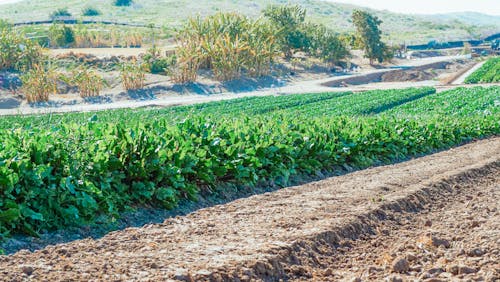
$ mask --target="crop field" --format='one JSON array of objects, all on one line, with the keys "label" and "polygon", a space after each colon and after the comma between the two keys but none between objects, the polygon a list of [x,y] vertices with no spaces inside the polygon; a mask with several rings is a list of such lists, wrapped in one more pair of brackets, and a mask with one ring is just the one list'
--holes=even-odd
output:
[{"label": "crop field", "polygon": [[295,95],[272,97],[257,97],[157,110],[145,109],[57,115],[5,117],[0,130],[0,178],[4,196],[0,200],[0,230],[4,237],[12,231],[35,235],[42,229],[52,229],[92,222],[98,214],[115,215],[127,208],[145,205],[168,208],[174,208],[181,199],[196,199],[198,194],[219,189],[225,184],[246,185],[270,184],[286,187],[291,176],[312,175],[321,170],[342,170],[348,168],[363,168],[416,156],[451,147],[471,140],[500,134],[500,87],[463,89],[438,93],[432,88],[416,88],[400,90]]},{"label": "crop field", "polygon": [[[472,3],[470,13],[452,1],[439,8],[413,3],[410,14],[396,12],[399,8],[379,0],[374,8],[321,0],[192,1],[180,0],[128,0],[84,1],[0,0],[0,281],[472,281],[500,281],[500,58],[498,54],[500,17],[494,8]],[[422,7],[441,14],[418,14]]]},{"label": "crop field", "polygon": [[466,78],[465,83],[469,84],[486,83],[493,83],[500,82],[500,57],[496,57],[490,59],[479,69]]}]

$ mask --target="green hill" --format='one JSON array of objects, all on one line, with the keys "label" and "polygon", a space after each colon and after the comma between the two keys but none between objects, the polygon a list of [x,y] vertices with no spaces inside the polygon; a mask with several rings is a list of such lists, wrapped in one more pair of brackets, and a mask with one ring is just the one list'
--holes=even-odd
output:
[{"label": "green hill", "polygon": [[[50,13],[59,8],[67,8],[77,18],[84,18],[81,11],[85,7],[95,7],[103,13],[94,19],[136,23],[153,23],[164,26],[173,27],[178,26],[187,18],[198,14],[205,15],[214,13],[218,11],[237,11],[252,16],[258,16],[261,10],[271,3],[277,4],[296,3],[306,7],[308,11],[309,20],[326,24],[331,28],[341,32],[349,31],[353,29],[350,19],[351,10],[359,7],[351,5],[334,3],[318,0],[258,0],[254,1],[244,0],[136,0],[131,7],[116,7],[112,5],[113,0],[92,0],[88,1],[66,0],[23,0],[18,3],[1,5],[0,18],[7,19],[12,22],[18,22],[36,20],[48,20]],[[491,16],[475,13],[460,13],[431,16],[426,16],[399,14],[386,11],[378,11],[367,9],[378,15],[384,22],[382,26],[387,40],[393,43],[421,43],[436,40],[442,41],[474,39],[500,30],[500,17]]]}]

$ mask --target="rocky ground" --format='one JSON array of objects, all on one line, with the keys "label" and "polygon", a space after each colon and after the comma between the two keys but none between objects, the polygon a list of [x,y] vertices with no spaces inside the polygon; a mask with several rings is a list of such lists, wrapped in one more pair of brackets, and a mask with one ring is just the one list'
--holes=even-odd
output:
[{"label": "rocky ground", "polygon": [[44,248],[35,252],[23,251],[7,256],[0,256],[0,281],[162,281],[167,280],[196,281],[268,281],[291,280],[324,281],[413,281],[498,281],[499,241],[500,137],[476,142],[447,151],[397,164],[369,169],[308,184],[238,200],[169,219],[162,223],[113,232],[100,239],[86,239]]}]

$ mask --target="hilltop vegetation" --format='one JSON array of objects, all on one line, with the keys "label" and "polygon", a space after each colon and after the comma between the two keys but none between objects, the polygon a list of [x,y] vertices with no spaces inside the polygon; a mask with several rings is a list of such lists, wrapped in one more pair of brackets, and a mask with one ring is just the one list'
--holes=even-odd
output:
[{"label": "hilltop vegetation", "polygon": [[[339,32],[354,31],[350,16],[353,10],[360,7],[350,5],[333,3],[317,0],[307,0],[285,1],[280,0],[268,1],[261,0],[253,1],[246,0],[236,1],[214,1],[202,0],[198,1],[178,0],[136,0],[129,6],[118,7],[114,5],[114,1],[101,1],[93,0],[89,1],[63,0],[46,1],[40,0],[31,0],[13,4],[3,5],[0,11],[0,18],[4,18],[13,22],[33,20],[46,20],[53,11],[63,8],[68,8],[68,12],[77,18],[82,17],[82,11],[91,6],[102,14],[92,16],[93,19],[112,20],[116,21],[142,23],[153,23],[173,27],[178,27],[188,18],[199,14],[204,16],[221,11],[239,11],[248,16],[257,17],[268,4],[273,4],[295,3],[301,5],[308,10],[308,16],[313,22],[322,23]],[[427,42],[434,39],[444,40],[458,40],[470,38],[493,32],[500,27],[500,20],[494,21],[488,16],[476,15],[479,26],[475,26],[475,22],[466,14],[463,22],[460,15],[441,16],[437,17],[406,15],[393,13],[385,11],[372,11],[377,16],[384,21],[381,28],[385,33],[386,39],[399,42],[416,43]]]}]

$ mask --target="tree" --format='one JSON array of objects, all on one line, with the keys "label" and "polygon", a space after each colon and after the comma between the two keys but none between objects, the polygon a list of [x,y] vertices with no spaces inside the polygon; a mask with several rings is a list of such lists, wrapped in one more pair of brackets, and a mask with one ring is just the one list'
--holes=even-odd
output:
[{"label": "tree", "polygon": [[264,15],[277,30],[277,35],[280,41],[282,48],[282,50],[287,58],[292,57],[294,48],[302,50],[307,49],[308,45],[307,37],[303,30],[306,14],[306,10],[302,7],[298,5],[283,5],[279,6],[275,5],[271,5],[266,8],[263,13]]},{"label": "tree", "polygon": [[381,41],[381,36],[382,32],[380,31],[379,27],[382,22],[378,17],[372,15],[365,11],[355,10],[352,15],[352,19],[357,31],[360,40],[361,46],[365,52],[365,57],[370,58],[370,64],[373,64],[374,60],[376,60],[380,63],[392,57],[391,55],[392,53],[386,45],[386,44]]},{"label": "tree", "polygon": [[313,56],[321,59],[328,64],[333,65],[348,57],[349,57],[350,53],[347,46],[341,39],[338,34],[329,29],[325,26],[321,24],[308,24],[305,29],[305,33],[307,36],[309,44],[308,53]]}]

